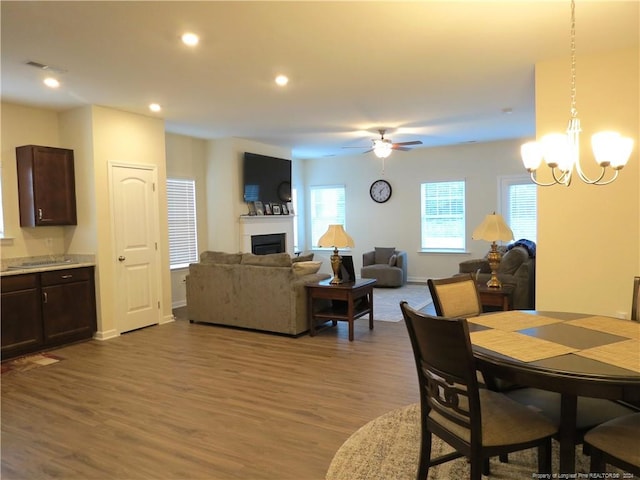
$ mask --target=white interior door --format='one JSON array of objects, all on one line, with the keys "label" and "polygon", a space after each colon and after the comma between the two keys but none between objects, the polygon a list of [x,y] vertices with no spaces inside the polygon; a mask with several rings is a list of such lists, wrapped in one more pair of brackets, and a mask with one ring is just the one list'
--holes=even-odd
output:
[{"label": "white interior door", "polygon": [[120,334],[125,332],[159,323],[160,318],[158,273],[157,232],[157,195],[155,187],[155,169],[131,166],[112,165],[112,187],[114,218],[115,244],[116,248],[114,261],[116,265],[116,279],[117,327]]}]

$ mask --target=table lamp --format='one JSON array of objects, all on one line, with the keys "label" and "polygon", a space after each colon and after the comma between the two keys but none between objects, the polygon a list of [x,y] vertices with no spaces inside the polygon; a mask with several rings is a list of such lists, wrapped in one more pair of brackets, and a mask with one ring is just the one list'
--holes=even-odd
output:
[{"label": "table lamp", "polygon": [[501,288],[502,284],[497,277],[497,271],[499,267],[501,256],[497,249],[496,241],[508,241],[513,239],[513,232],[505,222],[502,216],[494,213],[487,215],[483,221],[474,231],[472,235],[472,239],[477,240],[479,239],[492,242],[491,249],[487,257],[492,271],[491,277],[486,285],[491,288]]},{"label": "table lamp", "polygon": [[353,239],[347,234],[342,225],[336,224],[329,225],[328,230],[322,235],[318,241],[318,246],[323,247],[334,247],[333,254],[330,259],[333,272],[333,277],[330,283],[333,284],[339,284],[343,282],[339,277],[342,260],[339,255],[338,248],[351,247],[355,246]]}]

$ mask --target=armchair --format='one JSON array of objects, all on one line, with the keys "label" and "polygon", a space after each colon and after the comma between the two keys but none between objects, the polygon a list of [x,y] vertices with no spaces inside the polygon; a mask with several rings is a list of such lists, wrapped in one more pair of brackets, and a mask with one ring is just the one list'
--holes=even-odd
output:
[{"label": "armchair", "polygon": [[396,250],[395,247],[375,247],[374,250],[363,253],[363,259],[361,271],[361,278],[371,278],[377,280],[376,286],[385,287],[399,287],[403,285],[407,282],[407,252]]},{"label": "armchair", "polygon": [[[535,309],[535,247],[529,248],[525,245],[516,243],[508,248],[498,247],[504,251],[497,275],[501,283],[514,286],[513,303],[513,309]],[[486,283],[491,276],[491,271],[487,257],[480,259],[475,259],[464,261],[459,264],[459,273],[470,273],[474,275],[478,283]]]}]

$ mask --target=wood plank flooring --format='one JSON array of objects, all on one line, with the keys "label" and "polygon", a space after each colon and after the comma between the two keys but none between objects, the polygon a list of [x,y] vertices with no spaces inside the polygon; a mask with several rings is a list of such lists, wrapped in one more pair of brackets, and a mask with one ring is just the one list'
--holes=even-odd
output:
[{"label": "wood plank flooring", "polygon": [[376,322],[374,330],[369,332],[366,318],[356,321],[355,342],[349,342],[346,322],[313,336],[294,338],[179,321],[142,329],[105,342],[91,341],[52,351],[65,359],[56,364],[24,372],[6,374],[1,377],[2,480],[43,479],[193,479],[310,480],[323,479],[334,453],[356,429],[383,413],[419,400],[415,367],[404,323]]}]

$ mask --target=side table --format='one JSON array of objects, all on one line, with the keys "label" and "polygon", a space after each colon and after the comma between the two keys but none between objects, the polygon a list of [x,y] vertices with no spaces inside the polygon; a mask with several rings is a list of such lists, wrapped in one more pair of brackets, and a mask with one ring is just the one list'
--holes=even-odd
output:
[{"label": "side table", "polygon": [[[353,282],[338,284],[331,284],[329,279],[306,285],[310,328],[310,336],[316,336],[316,321],[320,320],[324,323],[331,320],[335,326],[338,320],[348,322],[349,328],[349,342],[354,340],[354,320],[368,314],[369,318],[369,329],[373,329],[373,287],[376,282],[376,279],[360,279]],[[324,299],[331,300],[331,306],[314,313],[314,299]]]},{"label": "side table", "polygon": [[490,288],[484,283],[478,283],[477,287],[481,302],[483,307],[494,307],[488,310],[502,310],[504,311],[512,309],[512,295],[515,288],[511,285],[503,285],[499,288]]}]

